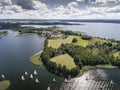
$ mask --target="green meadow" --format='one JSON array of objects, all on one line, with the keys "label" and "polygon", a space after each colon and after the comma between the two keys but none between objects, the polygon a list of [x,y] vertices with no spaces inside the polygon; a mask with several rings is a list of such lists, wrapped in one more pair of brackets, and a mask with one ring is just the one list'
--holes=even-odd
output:
[{"label": "green meadow", "polygon": [[63,54],[65,55],[61,55],[51,58],[52,59],[49,61],[55,62],[58,66],[60,63],[63,67],[64,65],[70,70],[75,67],[77,66],[75,64],[72,57],[67,54]]},{"label": "green meadow", "polygon": [[54,48],[58,48],[62,45],[60,44],[67,44],[72,43],[72,41],[75,37],[78,41],[75,43],[73,44],[79,45],[85,47],[88,45],[89,41],[81,39],[81,36],[71,36],[73,35],[66,37],[68,38],[62,39],[64,38],[56,39],[49,39],[48,42],[48,47],[52,46],[50,47]]}]

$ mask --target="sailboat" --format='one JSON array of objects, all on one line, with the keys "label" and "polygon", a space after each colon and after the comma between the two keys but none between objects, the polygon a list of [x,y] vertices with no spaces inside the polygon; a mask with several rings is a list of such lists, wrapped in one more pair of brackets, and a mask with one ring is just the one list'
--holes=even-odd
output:
[{"label": "sailboat", "polygon": [[28,75],[27,71],[25,71],[25,75]]},{"label": "sailboat", "polygon": [[53,81],[54,82],[57,80],[54,78]]},{"label": "sailboat", "polygon": [[50,90],[50,86],[48,86],[47,90]]},{"label": "sailboat", "polygon": [[64,82],[68,83],[69,81],[65,78]]},{"label": "sailboat", "polygon": [[114,84],[113,80],[112,79],[110,83],[113,84]]},{"label": "sailboat", "polygon": [[24,76],[22,75],[21,79],[24,80],[25,80]]},{"label": "sailboat", "polygon": [[31,80],[33,77],[32,73],[30,76]]},{"label": "sailboat", "polygon": [[1,75],[4,80],[5,76],[2,74],[3,75]]},{"label": "sailboat", "polygon": [[39,83],[39,81],[37,77],[35,81],[37,83]]},{"label": "sailboat", "polygon": [[34,75],[37,75],[37,71],[35,69],[34,71]]}]

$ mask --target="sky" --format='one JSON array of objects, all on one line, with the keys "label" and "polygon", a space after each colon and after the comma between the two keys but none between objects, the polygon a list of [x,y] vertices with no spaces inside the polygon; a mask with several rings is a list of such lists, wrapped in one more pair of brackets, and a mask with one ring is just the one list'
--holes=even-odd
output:
[{"label": "sky", "polygon": [[120,0],[0,0],[0,19],[120,19]]}]

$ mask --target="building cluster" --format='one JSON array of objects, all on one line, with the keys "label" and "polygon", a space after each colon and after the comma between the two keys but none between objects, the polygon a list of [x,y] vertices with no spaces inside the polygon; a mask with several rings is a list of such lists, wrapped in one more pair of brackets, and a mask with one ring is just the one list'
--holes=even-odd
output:
[{"label": "building cluster", "polygon": [[37,31],[37,33],[40,33],[45,36],[50,36],[50,38],[61,38],[63,35],[60,31],[56,30],[47,30],[49,31],[45,30],[43,31]]}]

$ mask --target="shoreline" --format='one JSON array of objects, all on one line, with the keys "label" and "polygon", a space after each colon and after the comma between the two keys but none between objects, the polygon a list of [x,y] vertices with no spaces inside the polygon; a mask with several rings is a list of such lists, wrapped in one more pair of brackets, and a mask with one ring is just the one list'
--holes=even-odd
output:
[{"label": "shoreline", "polygon": [[9,87],[11,83],[9,80],[2,80],[4,81],[0,81],[0,90],[7,90]]},{"label": "shoreline", "polygon": [[[92,69],[119,69],[117,68],[119,67],[108,64],[105,64],[107,65],[99,65],[93,66],[87,65],[89,66],[84,66],[80,71],[80,73],[76,76],[77,77],[75,78],[80,77],[87,72]],[[29,59],[31,63],[35,64],[33,65],[43,66],[42,62],[39,57],[40,57],[40,53],[41,54],[43,50],[40,51],[36,53],[31,56],[30,57]]]},{"label": "shoreline", "polygon": [[[80,77],[87,72],[92,69],[119,69],[117,68],[119,67],[108,64],[105,64],[107,65],[101,65],[91,66],[87,65],[89,66],[84,66],[80,71],[80,73],[76,76],[77,77],[75,78]],[[38,52],[31,56],[30,56],[29,60],[30,58],[30,62],[31,62],[35,65],[41,66],[42,64],[43,66],[42,61],[40,61],[40,59],[36,59],[36,56],[38,58],[38,55],[39,57],[42,52],[42,50]]]},{"label": "shoreline", "polygon": [[38,52],[29,57],[30,62],[34,64],[35,65],[42,66],[43,65],[41,59],[40,61],[40,56],[42,52],[42,50]]},{"label": "shoreline", "polygon": [[0,34],[0,38],[1,38],[6,35],[9,34],[7,33],[9,32],[5,33],[1,35]]},{"label": "shoreline", "polygon": [[85,73],[92,69],[119,69],[117,68],[119,67],[115,66],[109,64],[105,64],[107,65],[102,65],[90,66],[84,66],[80,71],[80,73],[75,77],[80,77],[81,76]]}]

